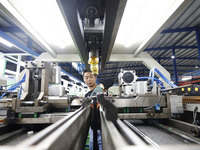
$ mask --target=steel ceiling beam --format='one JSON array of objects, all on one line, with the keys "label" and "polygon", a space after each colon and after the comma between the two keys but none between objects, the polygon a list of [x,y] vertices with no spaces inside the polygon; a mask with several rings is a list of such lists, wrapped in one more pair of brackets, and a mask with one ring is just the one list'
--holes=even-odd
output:
[{"label": "steel ceiling beam", "polygon": [[196,35],[197,45],[198,49],[199,59],[200,61],[200,31],[198,27],[195,31]]},{"label": "steel ceiling beam", "polygon": [[[143,51],[151,51],[164,50],[168,50],[172,49],[172,46],[167,46],[169,47],[162,47],[152,48],[148,48]],[[181,49],[179,50],[186,49],[196,49],[199,47],[195,46],[174,46],[175,49]]]},{"label": "steel ceiling beam", "polygon": [[[200,58],[190,57],[176,57],[176,59],[192,59],[193,60],[198,59]],[[158,58],[153,58],[156,59],[173,59],[170,57],[160,57]]]},{"label": "steel ceiling beam", "polygon": [[170,22],[176,18],[178,14],[186,8],[190,2],[191,1],[184,1],[174,12],[163,24],[155,33],[153,36],[146,40],[144,40],[144,41],[136,50],[133,54],[134,57],[136,57],[147,48],[148,45],[159,35],[160,35],[160,33],[169,25],[169,21]]},{"label": "steel ceiling beam", "polygon": [[[120,63],[124,63],[122,62],[107,62],[106,65],[111,65],[109,64],[113,65],[112,64],[114,65],[117,64],[118,65]],[[177,65],[180,67],[194,67],[197,65]],[[168,67],[172,67],[174,65],[163,65],[160,63],[162,66]],[[144,65],[137,65],[135,66],[131,66],[132,67],[142,67],[143,66],[144,68]],[[114,67],[113,67],[114,70],[116,68]],[[127,67],[131,67],[129,66],[127,66]],[[107,69],[109,68],[104,68]],[[121,67],[120,66],[120,68],[121,68]],[[112,69],[112,68],[111,68],[111,69]]]},{"label": "steel ceiling beam", "polygon": [[119,27],[122,17],[125,8],[126,2],[126,0],[107,0],[106,3],[106,8],[105,23],[104,34],[103,41],[103,45],[101,53],[102,56],[101,61],[100,67],[101,71],[103,71],[105,67],[106,62],[109,60],[111,53],[116,37]]},{"label": "steel ceiling beam", "polygon": [[48,53],[44,52],[45,53],[39,54],[41,55],[37,57],[36,60],[39,61],[54,62],[80,62],[81,60],[79,56],[79,54],[57,54],[55,58],[53,57]]},{"label": "steel ceiling beam", "polygon": [[23,33],[24,35],[24,31],[22,30],[18,27],[4,27],[0,26],[0,30],[4,32],[15,33]]},{"label": "steel ceiling beam", "polygon": [[13,38],[7,35],[7,34],[0,30],[0,36],[7,41],[11,43],[15,46],[17,46],[15,47],[22,51],[26,53],[28,53],[35,57],[39,56],[40,55],[31,49],[25,46],[24,45]]},{"label": "steel ceiling beam", "polygon": [[174,81],[176,85],[178,82],[177,71],[176,58],[175,49],[176,48],[172,47],[172,54],[175,58],[172,59],[173,61],[174,77]]},{"label": "steel ceiling beam", "polygon": [[[9,36],[2,31],[0,29],[0,36],[4,39],[8,41],[14,45],[20,50],[26,53],[30,54],[34,57],[38,57],[39,55],[39,54],[35,52],[31,49],[27,47],[13,38]],[[64,70],[63,69],[61,70],[65,73],[69,76],[70,76],[74,78],[73,76],[68,73]],[[78,80],[82,82],[84,81]]]},{"label": "steel ceiling beam", "polygon": [[79,16],[78,14],[77,7],[75,2],[71,0],[59,0],[57,1],[64,18],[65,21],[68,27],[69,31],[71,35],[75,45],[78,51],[80,57],[82,61],[83,62],[84,62],[86,68],[89,69],[88,58],[88,53],[85,47],[84,38],[83,40],[84,35],[83,31],[82,22],[78,16]]},{"label": "steel ceiling beam", "polygon": [[[102,73],[98,75],[98,77],[101,76],[113,74],[119,74],[119,72],[112,72],[108,73]],[[184,72],[188,71],[191,72],[191,70],[177,70],[180,72]],[[143,69],[141,70],[136,70],[135,69],[136,73],[140,71],[144,71]],[[168,70],[166,71],[174,72],[174,70]],[[147,70],[145,71],[150,71],[151,70]]]},{"label": "steel ceiling beam", "polygon": [[184,28],[170,29],[164,30],[160,33],[163,34],[170,33],[183,32],[191,32],[196,30],[198,28],[196,27],[186,27],[188,28]]},{"label": "steel ceiling beam", "polygon": [[[143,65],[138,65],[136,66],[130,66],[120,67],[106,68],[103,70],[110,70],[121,69],[125,69],[128,68],[126,69],[130,68],[143,67],[147,68]],[[177,67],[194,67],[197,65],[177,65]],[[173,65],[164,65],[160,64],[164,67],[173,67]]]},{"label": "steel ceiling beam", "polygon": [[[14,7],[9,1],[1,1],[0,6],[2,12],[11,20],[21,29],[28,35],[38,44],[53,57],[56,57],[56,53],[55,52],[42,38],[38,39],[39,38],[35,36],[33,32],[29,31],[29,28],[28,30],[27,26],[31,28],[33,27],[31,25],[27,23],[27,24],[22,23],[22,20],[26,22],[28,21],[24,19],[21,15]],[[35,33],[39,35],[36,31]],[[45,42],[45,46],[44,44]]]}]

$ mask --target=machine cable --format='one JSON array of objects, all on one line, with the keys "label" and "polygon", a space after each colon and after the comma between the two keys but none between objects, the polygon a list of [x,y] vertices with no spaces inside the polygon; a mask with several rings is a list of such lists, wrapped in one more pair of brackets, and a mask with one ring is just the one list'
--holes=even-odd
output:
[{"label": "machine cable", "polygon": [[153,81],[154,77],[156,71],[160,77],[168,84],[172,87],[175,88],[173,87],[178,87],[178,86],[170,82],[158,69],[154,67],[154,68],[151,69],[149,74],[149,78],[148,81],[150,82],[148,82],[151,86],[149,87],[153,87],[153,82],[154,80]]},{"label": "machine cable", "polygon": [[[26,75],[25,73],[23,77],[22,79],[23,80],[21,80],[15,84],[11,86],[11,87],[6,90],[7,91],[13,91],[17,89],[15,88],[18,88],[24,81],[25,83]],[[1,99],[8,93],[4,93],[0,96],[0,100]]]}]

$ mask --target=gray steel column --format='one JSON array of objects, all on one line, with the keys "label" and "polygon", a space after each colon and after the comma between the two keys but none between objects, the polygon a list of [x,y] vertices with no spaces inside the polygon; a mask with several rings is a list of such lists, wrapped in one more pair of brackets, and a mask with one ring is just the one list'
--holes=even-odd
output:
[{"label": "gray steel column", "polygon": [[174,77],[174,83],[177,84],[178,82],[177,71],[176,58],[175,52],[175,48],[176,47],[172,46],[172,54],[175,58],[172,59],[173,61]]},{"label": "gray steel column", "polygon": [[199,31],[200,31],[198,27],[195,31],[196,33],[197,46],[198,48],[199,59],[200,61],[200,35]]}]

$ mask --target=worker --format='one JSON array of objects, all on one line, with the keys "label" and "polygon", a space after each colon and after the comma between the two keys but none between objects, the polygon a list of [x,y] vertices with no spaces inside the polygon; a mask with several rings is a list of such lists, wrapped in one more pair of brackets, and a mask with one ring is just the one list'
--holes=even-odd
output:
[{"label": "worker", "polygon": [[[98,86],[96,83],[97,76],[95,75],[90,71],[85,70],[83,73],[83,79],[87,86],[88,86],[89,90],[89,92],[85,94],[85,98],[86,97],[96,96],[97,93],[103,93],[104,88],[105,89],[108,89],[110,87],[114,84],[114,81],[111,79],[106,80],[102,81]],[[102,150],[101,132],[100,129],[101,129],[100,122],[100,115],[98,110],[97,112],[97,116],[94,116],[94,114],[92,114],[91,125],[91,127],[89,131],[90,137],[90,141],[89,146],[90,150],[93,150],[93,131],[94,117],[97,117],[97,143],[99,150]]]}]

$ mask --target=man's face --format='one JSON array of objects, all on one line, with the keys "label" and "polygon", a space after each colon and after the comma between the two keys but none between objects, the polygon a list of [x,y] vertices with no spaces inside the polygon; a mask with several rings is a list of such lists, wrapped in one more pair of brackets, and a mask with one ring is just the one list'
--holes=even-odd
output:
[{"label": "man's face", "polygon": [[85,72],[84,75],[84,79],[83,79],[85,83],[86,83],[88,87],[93,87],[96,83],[96,76],[93,75],[92,72]]}]

